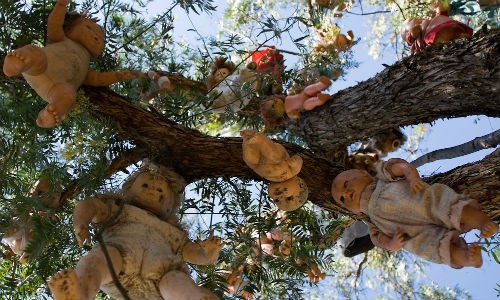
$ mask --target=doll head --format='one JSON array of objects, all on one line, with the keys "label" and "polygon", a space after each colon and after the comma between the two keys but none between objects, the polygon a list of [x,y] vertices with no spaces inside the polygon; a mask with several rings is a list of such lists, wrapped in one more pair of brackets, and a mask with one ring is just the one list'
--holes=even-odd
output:
[{"label": "doll head", "polygon": [[133,175],[123,184],[122,191],[124,197],[127,201],[136,206],[147,210],[164,219],[166,219],[176,214],[181,204],[185,183],[184,179],[179,175],[169,169],[146,162],[137,173]]},{"label": "doll head", "polygon": [[206,83],[207,87],[210,89],[217,85],[221,81],[228,76],[235,70],[235,66],[233,62],[228,61],[227,57],[217,56],[214,60],[209,76],[207,76]]},{"label": "doll head", "polygon": [[412,19],[408,19],[402,24],[401,29],[401,35],[402,39],[408,43],[410,45],[414,44],[415,42],[421,34],[422,28],[421,24],[424,20],[425,19],[417,18],[410,18]]},{"label": "doll head", "polygon": [[81,14],[73,12],[67,14],[63,26],[63,30],[68,38],[78,43],[87,49],[91,55],[92,58],[95,58],[102,54],[104,47],[104,42],[105,42],[103,29],[92,19],[85,13]]},{"label": "doll head", "polygon": [[273,199],[279,209],[286,211],[290,211],[295,210],[299,208],[304,205],[307,200],[308,196],[308,189],[306,184],[302,178],[295,176],[290,179],[282,182],[270,182],[268,190],[269,197]]},{"label": "doll head", "polygon": [[331,194],[336,203],[354,213],[360,213],[360,202],[361,196],[366,187],[375,180],[370,176],[368,172],[364,170],[350,169],[337,175],[332,184]]}]

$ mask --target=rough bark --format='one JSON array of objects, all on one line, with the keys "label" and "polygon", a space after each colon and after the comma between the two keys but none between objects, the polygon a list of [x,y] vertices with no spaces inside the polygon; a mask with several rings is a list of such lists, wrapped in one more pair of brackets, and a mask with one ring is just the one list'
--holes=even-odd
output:
[{"label": "rough bark", "polygon": [[287,128],[297,135],[302,136],[312,150],[325,155],[339,147],[344,147],[358,140],[372,136],[381,130],[408,125],[431,122],[438,119],[474,115],[500,116],[500,51],[500,29],[485,33],[479,33],[469,39],[434,47],[430,47],[421,53],[404,59],[387,68],[376,76],[355,86],[336,93],[331,100],[321,107],[309,112],[304,112],[300,119],[288,121]]}]

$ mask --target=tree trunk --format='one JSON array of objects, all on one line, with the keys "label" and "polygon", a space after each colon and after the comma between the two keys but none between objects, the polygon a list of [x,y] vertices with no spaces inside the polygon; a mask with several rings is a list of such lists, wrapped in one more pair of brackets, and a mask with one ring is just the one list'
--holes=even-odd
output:
[{"label": "tree trunk", "polygon": [[336,93],[329,102],[315,110],[303,113],[300,119],[290,120],[287,124],[287,129],[304,138],[311,149],[319,154],[325,155],[341,147],[345,147],[358,140],[373,136],[381,130],[422,123],[428,123],[441,118],[459,117],[482,114],[493,117],[500,117],[500,29],[485,33],[479,33],[469,39],[427,48],[422,53],[404,59],[387,68],[374,77],[355,86]]}]

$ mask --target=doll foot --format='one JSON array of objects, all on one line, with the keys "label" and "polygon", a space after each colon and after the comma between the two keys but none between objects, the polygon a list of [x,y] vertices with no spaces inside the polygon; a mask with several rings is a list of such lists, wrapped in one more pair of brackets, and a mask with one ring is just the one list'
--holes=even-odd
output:
[{"label": "doll foot", "polygon": [[3,71],[6,76],[10,77],[18,75],[27,70],[30,66],[32,62],[29,57],[24,57],[20,51],[15,51],[8,53],[5,59],[3,67]]},{"label": "doll foot", "polygon": [[49,278],[48,284],[54,299],[55,300],[80,300],[84,298],[81,296],[79,291],[78,280],[76,273],[72,268],[67,270],[61,271],[55,274]]},{"label": "doll foot", "polygon": [[496,233],[498,232],[498,224],[497,224],[494,222],[488,222],[481,230],[480,237],[483,238],[488,238],[492,236]]},{"label": "doll foot", "polygon": [[59,125],[62,120],[62,119],[55,110],[53,105],[49,103],[43,110],[39,112],[36,122],[39,127],[46,128],[52,128],[58,125]]},{"label": "doll foot", "polygon": [[469,246],[467,258],[468,258],[468,264],[466,265],[472,266],[477,268],[481,267],[483,262],[482,260],[481,249],[477,243],[474,243]]}]

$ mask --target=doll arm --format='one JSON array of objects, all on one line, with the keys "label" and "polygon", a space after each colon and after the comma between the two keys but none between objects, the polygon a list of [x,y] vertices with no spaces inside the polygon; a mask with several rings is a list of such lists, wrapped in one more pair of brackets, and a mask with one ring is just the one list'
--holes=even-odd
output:
[{"label": "doll arm", "polygon": [[377,229],[370,229],[370,237],[374,245],[381,248],[392,251],[400,251],[406,242],[405,235],[400,228],[395,233],[393,237],[387,235]]},{"label": "doll arm", "polygon": [[182,250],[182,257],[184,261],[195,264],[200,265],[208,265],[213,263],[218,260],[220,250],[224,245],[220,238],[213,235],[213,231],[211,231],[209,236],[206,240],[200,241],[195,242],[189,241],[185,244]]},{"label": "doll arm", "polygon": [[424,188],[425,184],[421,179],[417,169],[406,161],[402,159],[397,158],[393,158],[387,161],[386,167],[391,174],[396,177],[404,177],[409,183],[413,193],[417,193]]},{"label": "doll arm", "polygon": [[48,18],[47,29],[47,37],[50,42],[59,42],[63,40],[65,36],[65,34],[63,30],[63,26],[65,15],[67,11],[67,6],[71,0],[58,0]]},{"label": "doll arm", "polygon": [[105,221],[111,216],[112,206],[111,202],[107,203],[102,200],[98,198],[89,198],[78,202],[74,210],[73,215],[73,226],[75,233],[79,246],[83,246],[83,244],[91,242],[90,241],[89,223],[100,223]]},{"label": "doll arm", "polygon": [[94,70],[89,70],[84,81],[84,85],[95,86],[108,86],[114,83],[121,81],[129,80],[140,77],[145,75],[142,72],[134,70],[115,71],[105,72],[98,72]]}]

